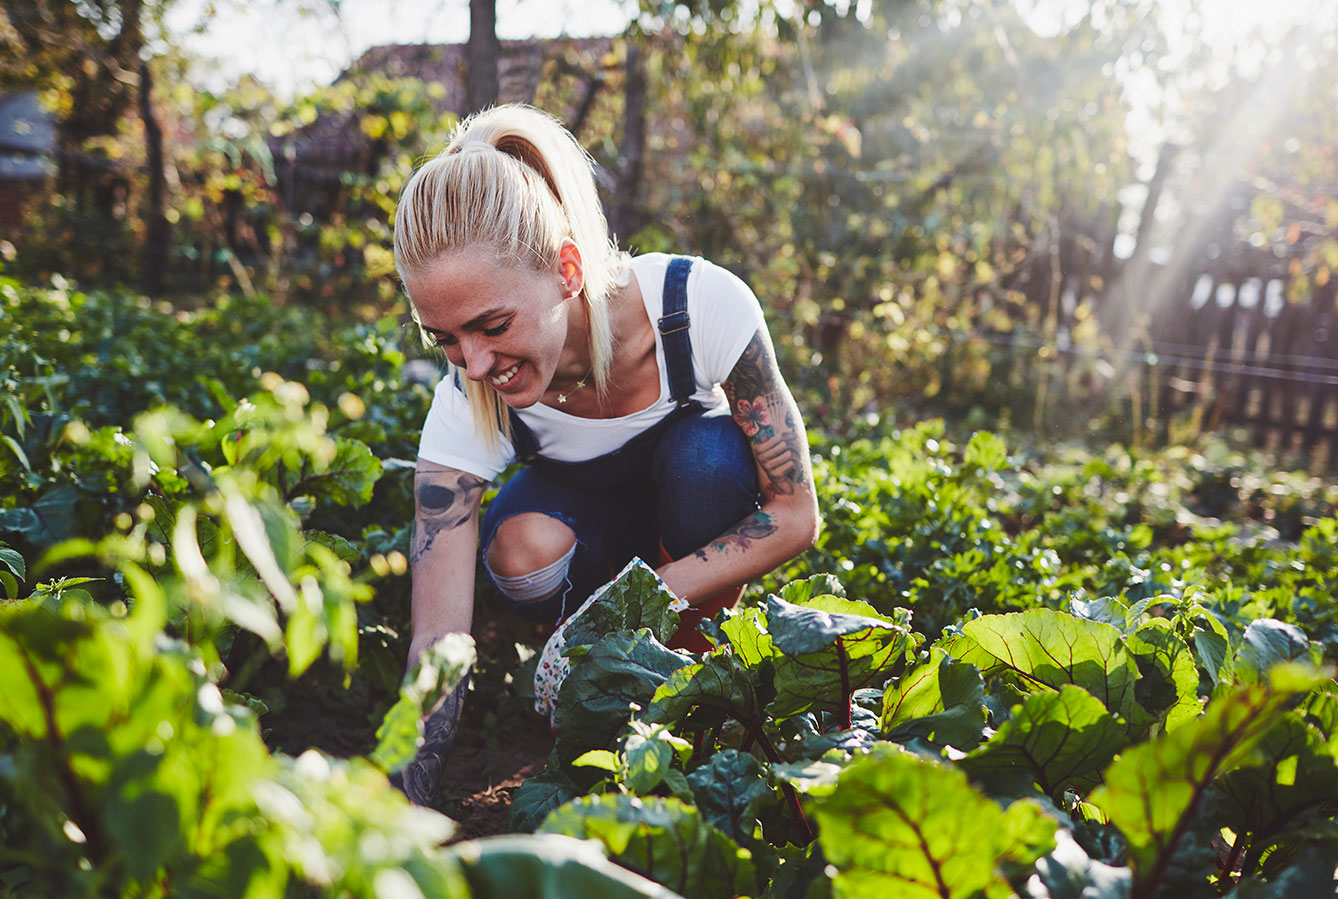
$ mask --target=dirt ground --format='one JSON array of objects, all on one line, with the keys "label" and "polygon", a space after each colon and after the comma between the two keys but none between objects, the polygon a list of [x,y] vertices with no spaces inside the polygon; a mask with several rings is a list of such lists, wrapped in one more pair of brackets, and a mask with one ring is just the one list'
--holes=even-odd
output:
[{"label": "dirt ground", "polygon": [[461,825],[456,839],[462,840],[507,833],[511,795],[525,779],[542,771],[554,740],[547,720],[533,710],[531,669],[523,668],[517,645],[540,650],[548,631],[481,602],[473,628],[480,661],[472,689],[466,704],[454,749],[447,759],[436,807]]},{"label": "dirt ground", "polygon": [[[459,823],[458,841],[507,833],[511,795],[525,779],[542,771],[553,741],[547,720],[534,712],[517,646],[542,648],[544,630],[480,602],[473,630],[480,658],[454,747],[447,759],[435,807]],[[340,671],[320,671],[316,665],[307,677],[288,685],[275,711],[262,717],[266,741],[272,749],[295,755],[314,747],[336,757],[368,755],[375,745],[375,731],[388,698],[373,696],[356,680],[346,689]]]}]

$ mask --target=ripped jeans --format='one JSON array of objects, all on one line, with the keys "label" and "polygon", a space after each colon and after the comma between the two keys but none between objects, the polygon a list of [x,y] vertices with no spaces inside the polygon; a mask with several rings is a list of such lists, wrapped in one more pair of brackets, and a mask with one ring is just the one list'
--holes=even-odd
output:
[{"label": "ripped jeans", "polygon": [[[746,438],[725,408],[681,417],[666,428],[633,471],[607,483],[576,486],[547,474],[539,464],[522,470],[502,487],[485,512],[481,532],[481,561],[500,598],[514,613],[531,620],[557,624],[577,609],[586,598],[616,575],[634,555],[655,567],[663,558],[679,559],[699,549],[759,508],[756,463]],[[539,583],[555,585],[549,595],[529,598],[521,579],[502,579],[502,585],[486,563],[487,551],[502,521],[522,513],[542,513],[565,523],[577,535],[574,550],[545,572],[537,572]]]}]

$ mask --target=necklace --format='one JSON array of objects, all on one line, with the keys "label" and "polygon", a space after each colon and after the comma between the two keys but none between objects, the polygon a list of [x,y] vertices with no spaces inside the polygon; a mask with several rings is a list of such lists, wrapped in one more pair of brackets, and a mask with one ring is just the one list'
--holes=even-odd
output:
[{"label": "necklace", "polygon": [[565,404],[570,396],[586,386],[586,379],[589,378],[593,368],[591,368],[585,375],[578,380],[573,388],[567,392],[558,394],[558,404]]}]

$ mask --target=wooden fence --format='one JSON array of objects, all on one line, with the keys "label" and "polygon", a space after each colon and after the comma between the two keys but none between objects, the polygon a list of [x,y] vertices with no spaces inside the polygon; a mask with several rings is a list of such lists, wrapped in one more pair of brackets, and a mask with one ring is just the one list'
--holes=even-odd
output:
[{"label": "wooden fence", "polygon": [[1198,273],[1154,315],[1149,329],[1160,375],[1160,405],[1164,416],[1195,415],[1200,428],[1246,427],[1259,447],[1311,453],[1321,466],[1331,462],[1338,442],[1338,280],[1311,286],[1304,297],[1288,298],[1293,285],[1287,272],[1267,268],[1258,273],[1202,271]]},{"label": "wooden fence", "polygon": [[[1119,261],[1101,240],[1083,248],[1066,242],[1047,260],[1042,253],[1013,285],[1045,322],[1041,333],[1023,337],[1015,330],[994,331],[986,327],[953,336],[957,340],[982,337],[1006,349],[1010,362],[996,374],[1019,389],[1036,391],[1033,425],[1059,432],[1104,410],[1121,422],[1119,439],[1184,440],[1209,431],[1244,430],[1259,448],[1310,457],[1317,469],[1338,467],[1338,273],[1320,283],[1312,269],[1305,283],[1296,283],[1292,260],[1231,240],[1224,224],[1222,230],[1181,249],[1181,254],[1158,265],[1140,257]],[[1074,337],[1089,313],[1100,320],[1099,339]]]}]

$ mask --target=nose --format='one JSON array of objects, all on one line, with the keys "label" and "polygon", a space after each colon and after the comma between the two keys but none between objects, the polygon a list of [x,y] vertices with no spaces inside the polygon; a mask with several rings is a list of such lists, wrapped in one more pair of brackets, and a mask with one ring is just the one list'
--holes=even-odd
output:
[{"label": "nose", "polygon": [[481,381],[488,377],[494,366],[495,355],[478,342],[461,339],[459,346],[466,375],[470,379],[474,381]]}]

